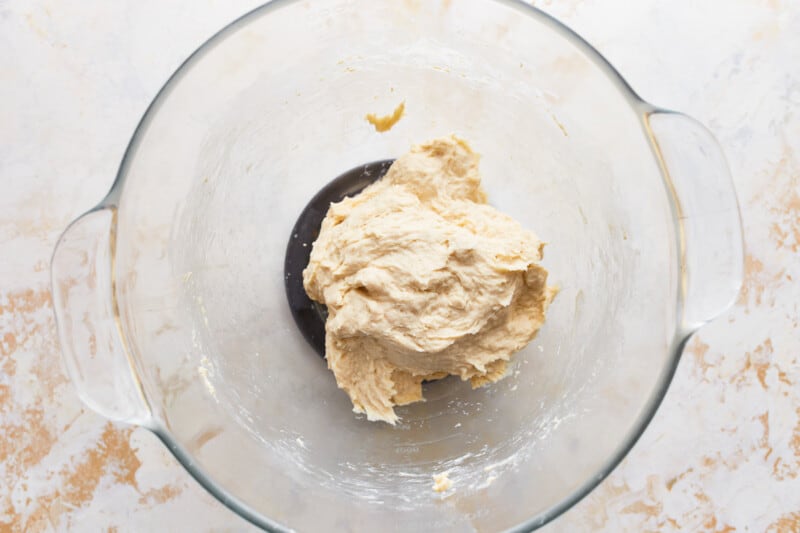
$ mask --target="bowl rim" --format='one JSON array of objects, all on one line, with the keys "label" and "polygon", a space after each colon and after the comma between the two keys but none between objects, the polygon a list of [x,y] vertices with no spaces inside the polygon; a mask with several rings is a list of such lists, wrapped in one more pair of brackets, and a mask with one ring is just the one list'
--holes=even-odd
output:
[{"label": "bowl rim", "polygon": [[[526,532],[538,529],[561,515],[580,501],[600,484],[624,459],[648,427],[665,396],[676,370],[684,347],[696,330],[677,327],[669,348],[669,355],[655,387],[629,432],[599,470],[560,502],[508,530],[510,532]],[[250,10],[227,24],[207,39],[184,60],[166,80],[145,110],[134,131],[124,153],[113,183],[106,195],[92,210],[118,206],[130,165],[139,147],[142,138],[152,119],[174,87],[190,69],[198,61],[217,44],[256,18],[266,15],[301,0],[271,0]],[[592,61],[627,100],[631,107],[639,116],[644,131],[647,117],[654,113],[671,113],[671,111],[650,104],[639,96],[609,61],[593,46],[576,32],[549,14],[523,0],[483,0],[503,4],[550,27],[574,45]],[[157,436],[186,471],[208,492],[226,507],[255,526],[268,531],[287,532],[292,530],[261,514],[217,484],[209,474],[193,460],[191,453],[173,438],[168,428],[157,419],[152,418],[140,425]]]}]

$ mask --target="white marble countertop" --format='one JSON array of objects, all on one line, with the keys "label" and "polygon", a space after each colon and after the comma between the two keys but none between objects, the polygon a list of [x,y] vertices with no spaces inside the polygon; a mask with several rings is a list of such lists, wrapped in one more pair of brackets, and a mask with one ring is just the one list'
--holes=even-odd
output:
[{"label": "white marble countertop", "polygon": [[[599,48],[646,100],[690,114],[711,128],[729,158],[743,213],[747,257],[745,286],[734,308],[692,340],[656,419],[623,463],[590,495],[548,527],[548,531],[800,531],[800,119],[800,4],[791,0],[688,1],[546,0],[534,3],[568,24]],[[113,425],[83,407],[62,369],[49,292],[49,258],[58,235],[68,222],[99,200],[109,188],[130,135],[148,103],[180,62],[219,27],[258,4],[259,0],[132,1],[0,0],[0,531],[244,531],[253,529],[207,494],[148,431]]]}]

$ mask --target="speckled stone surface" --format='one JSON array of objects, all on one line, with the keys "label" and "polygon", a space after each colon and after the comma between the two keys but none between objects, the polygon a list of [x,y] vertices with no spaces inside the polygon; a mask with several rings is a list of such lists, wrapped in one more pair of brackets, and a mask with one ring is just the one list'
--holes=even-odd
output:
[{"label": "speckled stone surface", "polygon": [[[534,3],[573,27],[602,51],[646,100],[691,114],[712,129],[729,159],[742,208],[746,246],[746,280],[736,307],[694,338],[680,364],[672,386],[653,423],[623,463],[592,494],[547,527],[545,531],[800,531],[800,178],[800,3],[790,0],[567,1]],[[138,118],[167,77],[189,53],[222,25],[260,3],[256,0],[130,1],[0,0],[0,531],[248,531],[254,529],[202,490],[148,431],[112,424],[83,408],[61,365],[49,290],[49,257],[62,228],[106,193]]]}]

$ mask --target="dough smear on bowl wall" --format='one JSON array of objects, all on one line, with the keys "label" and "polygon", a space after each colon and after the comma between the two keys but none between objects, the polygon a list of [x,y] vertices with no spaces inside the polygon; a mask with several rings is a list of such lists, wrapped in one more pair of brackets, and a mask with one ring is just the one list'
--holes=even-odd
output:
[{"label": "dough smear on bowl wall", "polygon": [[398,419],[393,407],[423,400],[422,382],[455,375],[477,387],[496,381],[504,377],[508,360],[534,338],[545,320],[545,313],[557,290],[547,285],[547,272],[541,265],[544,243],[533,233],[488,204],[479,173],[479,157],[464,140],[451,135],[416,146],[393,163],[386,176],[357,195],[330,206],[302,277],[309,297],[327,306],[325,352],[338,385],[348,393],[356,412],[365,412],[369,420],[379,420],[394,424]]}]

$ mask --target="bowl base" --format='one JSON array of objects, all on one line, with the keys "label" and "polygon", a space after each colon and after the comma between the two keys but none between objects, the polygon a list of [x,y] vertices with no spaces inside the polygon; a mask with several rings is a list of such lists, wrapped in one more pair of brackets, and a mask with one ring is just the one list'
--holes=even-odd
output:
[{"label": "bowl base", "polygon": [[303,285],[303,271],[308,265],[313,244],[318,237],[322,222],[331,204],[355,195],[384,176],[394,161],[390,159],[368,163],[354,168],[340,175],[320,190],[304,208],[292,230],[286,250],[284,266],[284,282],[289,306],[296,324],[307,341],[321,357],[325,357],[325,321],[327,317],[327,310],[324,305],[313,301],[309,298]]}]

